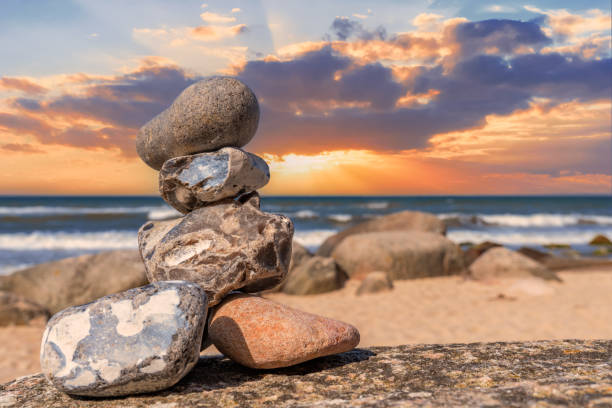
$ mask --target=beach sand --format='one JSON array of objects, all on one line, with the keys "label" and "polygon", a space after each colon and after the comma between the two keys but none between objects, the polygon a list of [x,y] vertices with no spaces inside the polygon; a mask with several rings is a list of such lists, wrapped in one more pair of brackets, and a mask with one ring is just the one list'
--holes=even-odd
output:
[{"label": "beach sand", "polygon": [[[537,296],[524,294],[519,288],[509,289],[507,284],[487,284],[464,280],[458,277],[448,277],[401,281],[396,281],[394,291],[356,297],[355,292],[359,282],[349,281],[342,290],[325,294],[309,296],[291,296],[279,293],[265,295],[271,299],[310,312],[346,321],[356,326],[361,334],[361,346],[388,346],[413,343],[452,343],[537,340],[542,339],[612,339],[612,299],[612,267],[595,269],[567,271],[559,273],[564,283],[525,284],[526,289],[544,293]],[[0,328],[0,383],[40,370],[38,359],[43,325]],[[211,347],[206,353],[215,353]]]}]

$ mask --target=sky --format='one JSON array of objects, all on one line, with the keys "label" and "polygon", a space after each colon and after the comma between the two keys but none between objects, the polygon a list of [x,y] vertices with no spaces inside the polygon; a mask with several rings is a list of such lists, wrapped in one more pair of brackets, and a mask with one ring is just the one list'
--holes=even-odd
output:
[{"label": "sky", "polygon": [[449,195],[612,194],[612,94],[611,21],[609,1],[510,1],[442,0],[418,1],[308,0],[178,1],[163,0],[1,0],[0,15],[0,194],[157,194],[157,173],[137,158],[134,139],[140,126],[165,109],[184,88],[208,75],[236,75],[256,92],[262,112],[258,132],[245,149],[263,157],[271,167],[271,180],[261,193],[271,195]]}]

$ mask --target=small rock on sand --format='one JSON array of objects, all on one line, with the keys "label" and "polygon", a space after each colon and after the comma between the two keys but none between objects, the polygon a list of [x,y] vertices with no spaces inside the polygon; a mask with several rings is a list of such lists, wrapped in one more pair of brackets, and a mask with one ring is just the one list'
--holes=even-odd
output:
[{"label": "small rock on sand", "polygon": [[251,368],[268,369],[290,366],[319,357],[349,351],[359,344],[359,333],[356,328],[346,323],[300,311],[263,298],[242,294],[234,294],[229,296],[219,305],[213,309],[208,334],[212,342],[222,353],[236,362]]},{"label": "small rock on sand", "polygon": [[306,260],[290,271],[285,281],[282,285],[282,292],[294,295],[306,295],[324,293],[336,290],[341,288],[346,280],[346,276],[339,270],[333,258],[325,257],[315,256]]},{"label": "small rock on sand", "polygon": [[386,272],[379,271],[375,271],[369,273],[363,280],[357,290],[355,294],[359,295],[376,293],[393,290],[393,284],[391,280]]},{"label": "small rock on sand", "polygon": [[503,247],[496,247],[487,251],[477,259],[469,268],[471,277],[478,280],[483,280],[513,278],[527,278],[534,277],[560,281],[557,275],[553,272],[549,270],[543,265],[519,253]]}]

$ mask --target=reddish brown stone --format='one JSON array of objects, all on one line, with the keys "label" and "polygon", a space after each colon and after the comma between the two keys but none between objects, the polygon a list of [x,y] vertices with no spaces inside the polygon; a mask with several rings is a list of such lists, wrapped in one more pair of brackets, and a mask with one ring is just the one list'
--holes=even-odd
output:
[{"label": "reddish brown stone", "polygon": [[229,296],[218,306],[213,311],[208,333],[210,341],[224,354],[236,362],[248,367],[262,369],[285,367],[320,357],[348,351],[357,346],[360,338],[358,329],[346,323],[300,311],[266,299],[244,294],[234,294]]}]

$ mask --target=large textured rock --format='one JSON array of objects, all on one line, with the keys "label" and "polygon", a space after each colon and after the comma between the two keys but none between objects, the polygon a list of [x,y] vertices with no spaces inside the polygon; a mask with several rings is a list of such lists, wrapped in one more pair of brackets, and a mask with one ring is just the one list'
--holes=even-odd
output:
[{"label": "large textured rock", "polygon": [[391,280],[386,272],[379,271],[375,271],[369,273],[363,280],[357,290],[356,295],[360,295],[377,293],[382,292],[389,291],[393,289],[393,284]]},{"label": "large textured rock", "polygon": [[290,270],[285,281],[282,285],[282,292],[294,295],[304,295],[324,293],[336,290],[341,288],[346,280],[346,276],[338,269],[336,263],[333,258],[315,256],[306,260]]},{"label": "large textured rock", "polygon": [[197,208],[216,201],[254,191],[266,185],[270,179],[269,169],[264,160],[255,155],[236,148],[226,147],[215,152],[205,153],[174,158],[165,162],[159,173],[159,190],[163,199],[180,212],[187,213]]},{"label": "large textured rock", "polygon": [[612,358],[612,340],[568,340],[512,343],[485,343],[438,345],[416,345],[362,349],[318,359],[288,368],[265,372],[248,369],[221,357],[202,357],[192,372],[174,387],[165,392],[107,400],[76,400],[55,390],[40,374],[21,378],[0,387],[0,404],[7,408],[27,407],[32,408],[185,408],[231,406],[276,407],[349,407],[536,407],[540,406],[609,407],[611,402],[610,362]]},{"label": "large textured rock", "polygon": [[290,366],[319,357],[349,351],[359,344],[359,332],[351,325],[335,320],[300,311],[263,298],[242,294],[234,294],[227,297],[220,305],[213,309],[208,329],[208,336],[217,349],[233,360],[248,367],[266,369]]},{"label": "large textured rock", "polygon": [[239,289],[248,292],[258,292],[275,286],[285,278],[291,257],[291,247],[293,232],[293,225],[287,217],[262,212],[259,208],[259,196],[255,193],[236,200],[228,200],[195,210],[182,218],[168,221],[150,222],[142,226],[138,234],[139,247],[146,269],[148,278],[151,282],[165,280],[186,280],[198,283],[206,292],[209,297],[209,306],[216,304],[230,291]]},{"label": "large textured rock", "polygon": [[335,249],[332,255],[342,270],[346,272],[349,277],[364,276],[369,272],[381,270],[386,271],[392,280],[430,277],[456,274],[464,271],[463,256],[460,248],[451,241],[439,234],[417,231],[404,232],[392,231],[390,232],[376,232],[352,235],[343,240]]},{"label": "large textured rock", "polygon": [[555,273],[550,271],[543,265],[519,253],[503,247],[495,247],[487,251],[473,262],[469,268],[471,276],[475,279],[481,280],[511,278],[523,278],[536,277],[545,279],[560,280]]},{"label": "large textured rock", "polygon": [[48,311],[41,306],[19,295],[10,292],[0,291],[0,326],[15,325],[26,325],[33,321],[39,321],[46,322],[50,315]]},{"label": "large textured rock", "polygon": [[137,152],[143,161],[153,168],[159,170],[165,161],[171,158],[220,149],[224,147],[242,147],[250,141],[257,129],[259,118],[259,106],[255,95],[247,86],[236,78],[215,76],[207,78],[186,88],[167,109],[152,119],[141,128],[136,139]]},{"label": "large textured rock", "polygon": [[432,214],[420,212],[408,211],[403,211],[372,219],[349,228],[327,238],[319,248],[315,254],[322,256],[330,256],[334,249],[346,238],[352,235],[370,232],[409,231],[415,230],[420,231],[431,232],[444,235],[446,232],[446,226],[444,222]]},{"label": "large textured rock", "polygon": [[70,394],[86,396],[116,396],[155,391],[172,386],[191,370],[198,360],[207,313],[206,296],[199,286],[190,282],[172,281],[156,283],[102,298],[89,304],[69,308],[53,316],[46,327],[41,347],[41,365],[43,373],[60,390]]},{"label": "large textured rock", "polygon": [[137,250],[118,250],[89,255],[85,255],[41,264],[19,271],[7,276],[0,276],[0,289],[21,295],[39,304],[53,314],[69,306],[84,304],[103,296],[147,284],[145,270]]}]

